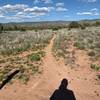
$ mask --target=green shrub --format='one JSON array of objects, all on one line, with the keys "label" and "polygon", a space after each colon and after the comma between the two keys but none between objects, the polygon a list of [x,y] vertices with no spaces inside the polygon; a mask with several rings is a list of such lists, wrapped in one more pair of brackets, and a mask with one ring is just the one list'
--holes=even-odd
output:
[{"label": "green shrub", "polygon": [[91,68],[97,71],[99,71],[100,70],[100,66],[93,64],[91,64]]},{"label": "green shrub", "polygon": [[41,56],[37,53],[30,55],[29,57],[31,61],[40,61],[41,60]]},{"label": "green shrub", "polygon": [[74,45],[76,47],[81,50],[85,49],[84,44],[83,44],[79,42],[75,42]]},{"label": "green shrub", "polygon": [[29,55],[30,60],[33,61],[40,61],[42,57],[46,56],[45,55],[45,52],[43,51],[39,51],[39,52],[31,54],[32,55]]},{"label": "green shrub", "polygon": [[96,21],[95,26],[100,26],[100,21]]},{"label": "green shrub", "polygon": [[68,27],[69,29],[74,28],[79,28],[80,26],[80,24],[78,22],[72,21],[69,25]]}]

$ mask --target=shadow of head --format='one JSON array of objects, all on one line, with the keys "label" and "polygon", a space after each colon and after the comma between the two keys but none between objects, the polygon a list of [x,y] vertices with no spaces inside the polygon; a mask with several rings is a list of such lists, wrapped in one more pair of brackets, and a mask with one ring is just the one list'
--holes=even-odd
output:
[{"label": "shadow of head", "polygon": [[59,85],[59,89],[56,89],[50,98],[50,100],[76,100],[75,96],[73,91],[69,89],[67,89],[68,83],[68,81],[65,77],[61,82],[60,87]]},{"label": "shadow of head", "polygon": [[68,84],[68,80],[64,78],[61,82],[61,83],[59,87],[60,90],[65,89],[67,88]]}]

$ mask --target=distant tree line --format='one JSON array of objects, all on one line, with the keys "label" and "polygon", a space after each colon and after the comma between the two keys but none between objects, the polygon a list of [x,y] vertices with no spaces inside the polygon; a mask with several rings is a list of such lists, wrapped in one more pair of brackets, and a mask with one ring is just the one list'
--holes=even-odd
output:
[{"label": "distant tree line", "polygon": [[57,25],[45,25],[47,24],[43,25],[42,24],[40,25],[33,25],[35,26],[29,25],[19,25],[21,24],[17,25],[13,24],[15,25],[11,24],[13,25],[8,25],[4,24],[6,25],[0,24],[0,32],[7,31],[21,31],[32,30],[36,30],[49,29],[57,30],[62,28],[66,28],[68,26],[66,25],[59,25],[61,24]]},{"label": "distant tree line", "polygon": [[78,28],[85,29],[87,27],[96,26],[100,26],[100,21],[95,21],[94,23],[88,22],[84,22],[80,23],[76,21],[72,21],[68,26],[68,28],[69,30],[73,28]]},{"label": "distant tree line", "polygon": [[4,31],[18,31],[16,30],[20,31],[33,30],[39,30],[40,28],[40,30],[44,29],[48,29],[57,30],[63,28],[68,28],[69,30],[73,28],[78,28],[85,29],[87,27],[96,26],[100,26],[100,21],[96,21],[92,23],[90,22],[92,21],[87,22],[83,22],[85,21],[81,22],[73,21],[68,24],[62,24],[64,23],[60,24],[62,23],[51,24],[53,23],[47,24],[48,23],[40,24],[39,23],[34,25],[33,23],[33,25],[27,24],[1,24],[0,22],[0,33],[2,33]]},{"label": "distant tree line", "polygon": [[72,21],[68,26],[68,28],[69,30],[73,28],[78,28],[85,29],[85,25],[79,23],[75,21]]},{"label": "distant tree line", "polygon": [[1,34],[3,30],[3,26],[0,22],[0,32]]}]

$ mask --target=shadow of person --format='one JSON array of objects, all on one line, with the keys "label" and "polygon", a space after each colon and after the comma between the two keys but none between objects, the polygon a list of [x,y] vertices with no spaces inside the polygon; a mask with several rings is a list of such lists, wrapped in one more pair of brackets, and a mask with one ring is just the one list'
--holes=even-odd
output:
[{"label": "shadow of person", "polygon": [[61,86],[60,84],[59,89],[55,90],[55,91],[51,97],[50,96],[50,100],[76,100],[76,99],[72,90],[67,89],[68,84],[68,80],[67,79],[63,79],[61,82]]}]

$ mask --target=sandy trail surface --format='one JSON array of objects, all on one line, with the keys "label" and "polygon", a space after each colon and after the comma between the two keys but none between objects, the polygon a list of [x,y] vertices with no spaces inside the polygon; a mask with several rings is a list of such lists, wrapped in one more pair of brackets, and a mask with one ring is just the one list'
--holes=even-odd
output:
[{"label": "sandy trail surface", "polygon": [[23,85],[16,81],[12,85],[8,84],[1,90],[0,91],[0,100],[49,100],[50,97],[54,91],[56,89],[59,87],[60,83],[63,78],[67,78],[69,82],[68,88],[72,90],[73,90],[74,93],[77,100],[100,100],[100,84],[97,84],[99,83],[95,81],[95,72],[90,69],[89,67],[89,63],[88,58],[85,54],[85,53],[80,51],[76,51],[77,63],[79,66],[73,69],[72,69],[66,65],[65,67],[63,60],[57,61],[56,60],[52,54],[52,50],[53,42],[55,38],[55,34],[51,41],[49,45],[45,48],[46,55],[43,59],[43,63],[41,67],[43,68],[43,73],[36,76],[33,77],[35,78],[31,78],[27,85]]}]

